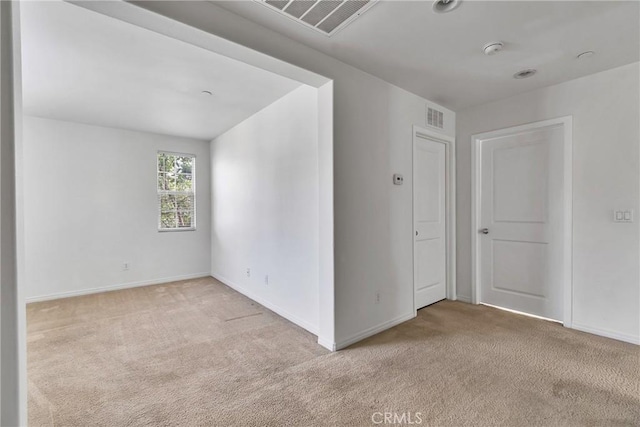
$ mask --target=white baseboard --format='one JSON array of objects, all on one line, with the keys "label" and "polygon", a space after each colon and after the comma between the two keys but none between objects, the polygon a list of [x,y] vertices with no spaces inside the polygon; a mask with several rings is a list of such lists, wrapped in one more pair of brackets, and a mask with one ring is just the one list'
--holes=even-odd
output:
[{"label": "white baseboard", "polygon": [[318,338],[318,344],[327,349],[333,352],[337,350],[336,343],[332,341],[324,339],[325,338],[319,337]]},{"label": "white baseboard", "polygon": [[573,322],[571,328],[581,331],[614,339],[621,341],[627,342],[633,344],[640,345],[640,337],[629,334],[621,333],[604,329],[596,328],[583,325]]},{"label": "white baseboard", "polygon": [[456,300],[466,303],[471,303],[471,298],[466,296],[458,295],[457,294]]},{"label": "white baseboard", "polygon": [[382,323],[376,326],[372,327],[353,335],[345,340],[340,341],[335,344],[335,350],[343,349],[357,342],[391,328],[399,324],[412,319],[412,318],[416,317],[415,311],[408,314],[403,315],[391,320]]},{"label": "white baseboard", "polygon": [[[318,334],[318,327],[290,313],[286,310],[270,302],[263,298],[256,295],[250,291],[228,279],[212,271],[211,276],[229,287],[251,299],[262,305],[268,309],[274,312],[282,317],[299,326],[311,333],[317,336]],[[326,347],[323,343],[322,345]]]},{"label": "white baseboard", "polygon": [[201,273],[191,274],[171,277],[154,279],[142,281],[119,284],[85,289],[74,291],[70,291],[44,295],[29,297],[26,298],[26,303],[39,302],[78,296],[93,294],[118,290],[145,286],[168,283],[177,281],[193,279],[211,276],[209,272],[203,272]]}]

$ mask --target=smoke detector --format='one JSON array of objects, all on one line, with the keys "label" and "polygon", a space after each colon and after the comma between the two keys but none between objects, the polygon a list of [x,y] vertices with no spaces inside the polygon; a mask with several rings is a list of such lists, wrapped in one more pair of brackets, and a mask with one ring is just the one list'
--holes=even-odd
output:
[{"label": "smoke detector", "polygon": [[436,13],[446,13],[451,11],[457,8],[460,4],[462,0],[436,0],[433,4],[433,11]]},{"label": "smoke detector", "polygon": [[536,74],[537,70],[533,69],[527,69],[517,72],[512,76],[516,79],[522,79],[526,78],[531,77]]},{"label": "smoke detector", "polygon": [[494,54],[502,50],[504,46],[505,45],[501,42],[494,42],[486,44],[483,48],[483,50],[484,54],[489,56]]}]

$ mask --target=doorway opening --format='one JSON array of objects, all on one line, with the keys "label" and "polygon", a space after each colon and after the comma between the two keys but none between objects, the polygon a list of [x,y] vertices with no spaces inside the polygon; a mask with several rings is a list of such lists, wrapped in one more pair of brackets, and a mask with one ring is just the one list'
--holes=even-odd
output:
[{"label": "doorway opening", "polygon": [[[16,424],[41,424],[62,396],[55,381],[65,369],[72,372],[80,390],[94,378],[82,372],[107,373],[110,369],[97,364],[113,362],[135,346],[143,346],[136,360],[152,357],[161,325],[147,309],[154,309],[160,319],[171,319],[175,343],[214,338],[225,322],[253,316],[259,310],[240,293],[319,337],[320,345],[334,349],[333,318],[333,81],[182,24],[164,25],[167,19],[129,3],[81,4],[60,2],[13,4],[15,56],[23,61],[22,73],[16,66],[16,121],[24,131],[16,139],[17,213],[25,221],[17,229],[18,276],[19,344],[16,397],[20,406]],[[217,299],[229,313],[218,316],[211,310],[200,310],[209,294],[222,290],[236,300]],[[99,382],[117,396],[136,375],[112,375]],[[85,394],[76,407],[56,417],[76,416],[89,405],[96,408],[95,395]],[[206,318],[199,323],[177,311],[177,300]],[[29,340],[29,413],[27,418],[26,345]],[[118,330],[116,344],[105,345],[106,330]],[[146,318],[123,327],[122,321],[141,315]],[[29,303],[28,332],[25,326],[25,303]],[[238,243],[239,229],[249,242]],[[135,332],[141,334],[133,340],[121,339]],[[78,369],[76,356],[87,362]],[[240,205],[251,198],[251,208]],[[295,254],[295,266],[287,261]]]}]

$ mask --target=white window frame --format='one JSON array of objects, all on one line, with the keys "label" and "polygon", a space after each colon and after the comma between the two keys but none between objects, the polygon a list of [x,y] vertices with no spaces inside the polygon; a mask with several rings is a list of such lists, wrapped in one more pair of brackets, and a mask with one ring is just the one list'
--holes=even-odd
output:
[{"label": "white window frame", "polygon": [[[156,163],[156,187],[158,204],[157,209],[157,222],[158,232],[172,232],[195,231],[197,226],[197,208],[196,179],[196,154],[182,153],[163,150],[157,150],[155,161]],[[193,159],[191,177],[192,175],[192,190],[189,192],[185,192],[165,190],[158,189],[158,178],[161,171],[159,170],[158,159],[161,154],[172,156],[185,157],[189,157]],[[186,227],[166,228],[162,227],[162,212],[160,200],[160,196],[164,194],[183,195],[193,195],[192,227]]]}]

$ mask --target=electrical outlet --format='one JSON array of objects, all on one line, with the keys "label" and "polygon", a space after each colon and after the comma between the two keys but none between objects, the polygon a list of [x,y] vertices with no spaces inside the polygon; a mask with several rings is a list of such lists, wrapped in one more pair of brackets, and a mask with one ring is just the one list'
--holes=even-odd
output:
[{"label": "electrical outlet", "polygon": [[265,280],[265,285],[268,285],[269,283],[269,277],[270,276],[266,275],[265,276],[264,282]]},{"label": "electrical outlet", "polygon": [[251,270],[252,269],[248,268],[247,267],[246,272],[247,277],[251,277]]},{"label": "electrical outlet", "polygon": [[376,292],[375,299],[375,304],[379,304],[380,302],[380,292]]},{"label": "electrical outlet", "polygon": [[623,222],[630,223],[634,222],[634,211],[631,209],[628,209],[624,210],[615,210],[614,213],[613,218],[614,222]]},{"label": "electrical outlet", "polygon": [[124,271],[128,271],[130,268],[130,263],[128,262],[124,262],[122,265],[122,270]]}]

